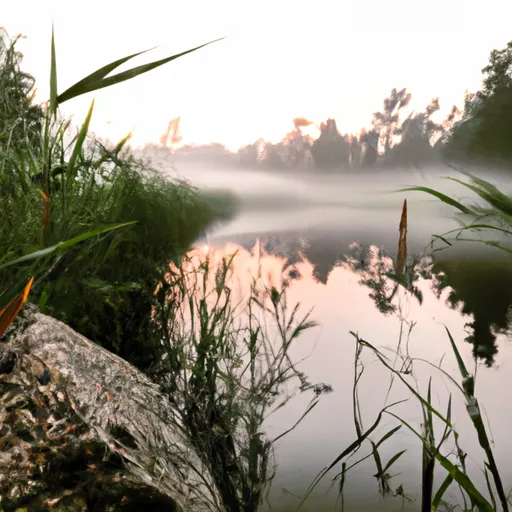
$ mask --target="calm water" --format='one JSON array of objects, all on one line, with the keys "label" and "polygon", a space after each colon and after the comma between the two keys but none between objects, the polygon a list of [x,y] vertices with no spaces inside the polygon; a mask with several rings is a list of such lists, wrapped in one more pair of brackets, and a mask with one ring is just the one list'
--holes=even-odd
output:
[{"label": "calm water", "polygon": [[[242,208],[237,218],[207,235],[207,243],[221,255],[240,250],[235,265],[236,274],[243,276],[260,261],[265,273],[278,279],[284,266],[291,262],[296,264],[302,276],[290,286],[289,303],[301,302],[304,311],[314,307],[313,317],[321,326],[304,334],[295,346],[294,355],[301,368],[312,380],[332,384],[334,392],[323,397],[317,407],[296,430],[282,439],[277,448],[278,472],[271,495],[274,510],[293,510],[298,501],[288,493],[302,494],[319,470],[327,465],[356,438],[352,417],[352,388],[355,342],[349,331],[356,331],[365,339],[380,348],[396,349],[399,337],[400,321],[396,315],[385,316],[379,312],[366,287],[360,285],[360,276],[350,267],[337,263],[352,242],[381,246],[395,254],[402,201],[407,197],[409,208],[409,250],[416,253],[424,249],[433,233],[440,234],[456,226],[452,210],[430,197],[417,192],[390,194],[390,190],[413,184],[431,186],[461,197],[471,197],[466,189],[441,178],[455,173],[446,169],[437,169],[411,174],[387,174],[340,178],[322,175],[309,179],[213,169],[198,166],[180,170],[181,174],[198,186],[228,188],[236,192],[242,200]],[[443,324],[450,329],[468,365],[472,367],[471,345],[465,342],[464,324],[472,319],[446,306],[447,291],[439,300],[433,292],[431,281],[422,281],[419,286],[425,295],[422,305],[408,295],[400,293],[403,319],[415,323],[409,339],[410,356],[427,359],[436,364],[444,357],[442,367],[458,379],[457,366],[451,353]],[[498,336],[498,351],[493,369],[478,365],[476,393],[491,423],[496,457],[508,490],[512,488],[512,444],[509,440],[512,416],[507,393],[512,387],[512,355],[508,338]],[[468,452],[467,466],[482,493],[486,487],[482,475],[483,457],[466,411],[463,398],[446,379],[430,367],[416,363],[414,370],[422,393],[426,394],[429,376],[433,378],[433,403],[445,413],[449,394],[453,393],[453,422],[461,436],[462,448]],[[370,459],[347,476],[344,510],[419,510],[419,503],[404,503],[399,499],[378,500],[374,461]],[[392,488],[403,485],[405,493],[417,499],[421,488],[421,445],[412,433],[403,428],[381,449],[384,459],[405,448],[407,452],[394,466]],[[390,375],[369,353],[362,358],[368,364],[360,385],[360,398],[364,425],[367,429],[375,420],[385,401]],[[292,425],[301,415],[310,397],[300,396],[268,419],[268,434],[273,437]],[[421,408],[404,387],[396,383],[387,403],[409,397],[408,402],[397,407],[395,411],[419,430],[422,421]],[[336,503],[336,488],[326,495],[329,477],[302,510],[333,510]],[[454,260],[492,257],[494,253],[475,249],[476,245],[460,244],[442,256]],[[374,437],[378,439],[396,423],[391,417],[384,421]],[[492,176],[493,181],[507,192],[511,188],[501,177]],[[460,503],[460,496],[453,485],[446,497]],[[369,453],[367,445],[358,455]],[[436,485],[445,477],[440,473]]]}]

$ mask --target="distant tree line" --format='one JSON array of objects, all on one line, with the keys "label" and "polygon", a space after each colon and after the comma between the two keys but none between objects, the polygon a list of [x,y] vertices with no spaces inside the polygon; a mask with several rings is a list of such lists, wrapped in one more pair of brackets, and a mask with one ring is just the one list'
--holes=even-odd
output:
[{"label": "distant tree line", "polygon": [[184,146],[174,151],[175,161],[203,161],[222,166],[299,171],[319,169],[335,172],[344,170],[371,169],[386,167],[410,168],[444,160],[460,163],[487,161],[502,166],[508,166],[512,160],[512,62],[512,41],[505,49],[492,51],[487,66],[482,70],[483,78],[481,90],[475,93],[467,93],[462,108],[452,107],[449,114],[444,120],[437,122],[433,119],[440,108],[439,98],[433,98],[423,111],[404,114],[411,101],[411,93],[405,89],[392,89],[388,97],[384,99],[381,111],[373,113],[370,130],[363,129],[359,134],[341,134],[335,120],[331,118],[320,124],[318,138],[314,139],[305,133],[312,122],[304,118],[293,119],[294,127],[278,144],[260,139],[234,153],[218,143],[200,146]]},{"label": "distant tree line", "polygon": [[424,113],[411,113],[402,120],[400,113],[409,103],[412,95],[405,89],[393,89],[384,102],[382,111],[374,113],[370,130],[362,130],[358,135],[340,134],[335,119],[328,119],[319,126],[320,133],[316,141],[303,134],[301,128],[312,123],[302,119],[294,119],[295,128],[283,140],[276,144],[260,140],[239,150],[240,162],[245,166],[260,166],[279,169],[300,169],[317,168],[325,170],[365,169],[383,165],[393,165],[405,167],[439,159],[440,141],[446,130],[442,124],[437,124],[431,120],[431,116],[439,109],[439,101],[436,97],[427,107]]}]

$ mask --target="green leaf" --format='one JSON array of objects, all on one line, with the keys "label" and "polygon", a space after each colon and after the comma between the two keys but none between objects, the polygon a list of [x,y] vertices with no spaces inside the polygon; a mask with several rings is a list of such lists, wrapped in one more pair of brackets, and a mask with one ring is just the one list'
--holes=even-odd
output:
[{"label": "green leaf", "polygon": [[103,67],[84,78],[69,88],[58,97],[59,104],[64,102],[72,98],[86,93],[91,91],[90,87],[94,84],[99,82],[115,69],[129,60],[150,51],[155,48],[151,48],[117,60]]},{"label": "green leaf", "polygon": [[411,392],[423,405],[427,410],[432,412],[435,415],[442,421],[452,429],[451,423],[426,400],[410,385],[400,372],[391,366],[386,360],[387,358],[376,348],[368,342],[362,339],[356,334],[350,331],[351,334],[358,339],[359,343],[363,346],[370,348],[378,358],[384,366],[400,379],[401,381]]},{"label": "green leaf", "polygon": [[38,259],[51,254],[59,250],[66,250],[81,242],[98,235],[135,224],[137,222],[128,222],[95,229],[63,242],[60,242],[50,247],[45,248],[0,265],[0,269],[2,269],[14,265],[25,262]]},{"label": "green leaf", "polygon": [[442,498],[453,481],[454,479],[452,475],[449,473],[437,491],[433,499],[431,506],[431,510],[434,512],[437,510],[441,503]]},{"label": "green leaf", "polygon": [[390,459],[386,465],[383,470],[383,473],[385,473],[392,465],[397,460],[408,450],[402,450],[397,453]]},{"label": "green leaf", "polygon": [[470,375],[467,369],[457,348],[453,338],[448,328],[445,326],[446,331],[448,335],[452,348],[456,358],[458,364],[459,370],[463,379],[467,379]]},{"label": "green leaf", "polygon": [[376,443],[375,448],[377,448],[384,442],[392,436],[396,432],[402,428],[402,425],[399,425],[395,427],[388,432]]},{"label": "green leaf", "polygon": [[114,85],[133,78],[156,68],[183,56],[198,50],[206,46],[223,39],[223,37],[183,52],[151,63],[142,65],[114,75],[110,77],[106,77],[106,75],[125,62],[150,50],[143,51],[118,60],[101,68],[78,82],[57,97],[58,105],[75,97],[97,90]]},{"label": "green leaf", "polygon": [[49,111],[51,116],[55,116],[57,111],[57,76],[56,53],[54,32],[54,28],[52,24],[51,52],[51,57],[50,80],[50,98]]},{"label": "green leaf", "polygon": [[74,146],[72,154],[70,159],[68,163],[66,175],[66,182],[69,187],[73,180],[76,163],[78,156],[81,154],[84,142],[88,132],[91,119],[94,107],[94,98],[90,106],[88,113],[84,122],[80,130],[78,137]]},{"label": "green leaf", "polygon": [[376,420],[372,426],[352,443],[339,455],[335,459],[328,467],[323,469],[315,478],[313,482],[309,487],[303,497],[296,512],[298,512],[302,507],[314,489],[327,473],[340,462],[341,462],[343,458],[361,446],[364,441],[379,425],[383,415],[388,409],[406,401],[407,400],[400,400],[385,407],[380,411]]},{"label": "green leaf", "polygon": [[417,186],[398,190],[397,192],[414,191],[418,191],[425,192],[436,197],[445,203],[458,209],[463,213],[470,215],[474,215],[474,212],[459,202],[442,193],[435,190],[427,187]]},{"label": "green leaf", "polygon": [[[492,506],[475,487],[474,485],[467,475],[460,471],[461,470],[449,460],[438,452],[436,452],[435,457],[439,462],[448,472],[453,478],[467,493],[474,501],[480,512],[496,512]],[[423,438],[415,429],[404,420],[393,413],[386,411],[386,412],[402,423],[421,440],[423,444],[428,446],[428,441]]]}]

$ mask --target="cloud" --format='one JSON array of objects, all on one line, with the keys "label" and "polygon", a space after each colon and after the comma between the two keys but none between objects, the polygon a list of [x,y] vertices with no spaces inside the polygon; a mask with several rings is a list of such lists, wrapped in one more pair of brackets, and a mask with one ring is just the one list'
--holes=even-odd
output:
[{"label": "cloud", "polygon": [[293,121],[295,128],[297,129],[301,127],[305,127],[309,126],[313,124],[313,122],[303,117],[298,117],[300,118],[295,118]]}]

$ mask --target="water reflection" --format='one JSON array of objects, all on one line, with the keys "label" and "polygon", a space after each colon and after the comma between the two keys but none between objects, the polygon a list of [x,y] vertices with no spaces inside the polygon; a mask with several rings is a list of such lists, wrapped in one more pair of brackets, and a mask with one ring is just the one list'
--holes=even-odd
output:
[{"label": "water reflection", "polygon": [[[450,307],[471,316],[467,323],[464,340],[473,345],[473,355],[491,366],[498,350],[497,334],[506,334],[510,329],[512,318],[510,314],[512,303],[512,267],[509,256],[503,257],[501,252],[494,252],[491,257],[480,257],[475,250],[458,253],[450,257],[439,256],[434,260],[426,254],[414,256],[409,261],[411,279],[414,283],[417,279],[428,280],[438,298],[444,297]],[[343,262],[360,277],[360,283],[367,287],[378,309],[384,314],[394,311],[389,299],[395,286],[384,274],[392,272],[391,252],[373,246],[354,243],[336,244],[332,234],[317,232],[311,238],[273,235],[260,238],[258,244],[267,254],[278,256],[283,260],[284,268],[305,260],[312,266],[312,278],[326,285],[329,274]],[[244,245],[250,251],[252,239]],[[216,243],[221,248],[223,243]]]},{"label": "water reflection", "polygon": [[512,274],[510,258],[503,258],[483,262],[476,260],[440,261],[435,264],[433,270],[436,276],[435,285],[436,290],[439,295],[445,290],[449,290],[447,301],[454,308],[460,307],[463,313],[473,317],[467,324],[468,332],[465,340],[473,345],[473,352],[474,356],[485,360],[488,365],[492,364],[498,350],[496,339],[499,333],[506,334],[510,329],[510,309],[512,305]]},{"label": "water reflection", "polygon": [[[352,417],[352,388],[355,341],[348,331],[354,331],[378,347],[396,349],[402,332],[402,341],[411,357],[423,358],[435,364],[441,361],[444,369],[455,376],[458,371],[442,324],[449,326],[466,362],[472,361],[472,346],[461,341],[467,337],[465,323],[474,322],[475,340],[481,326],[495,323],[504,329],[509,323],[502,323],[511,300],[508,293],[493,295],[487,286],[490,280],[498,283],[502,267],[497,265],[495,274],[483,272],[482,262],[469,261],[458,265],[439,264],[438,269],[446,272],[443,280],[431,280],[423,263],[418,268],[417,286],[422,294],[422,304],[409,293],[399,290],[392,300],[396,307],[386,315],[381,314],[370,280],[380,278],[376,262],[386,262],[386,255],[373,253],[363,246],[337,247],[332,238],[324,241],[270,236],[253,245],[211,243],[218,258],[239,251],[234,263],[236,287],[247,287],[259,266],[269,283],[279,283],[284,270],[295,277],[288,290],[289,304],[300,302],[305,310],[313,307],[313,317],[321,326],[304,334],[294,348],[293,356],[311,380],[331,384],[335,391],[325,397],[299,428],[279,441],[276,454],[279,467],[270,498],[274,510],[293,510],[299,501],[292,495],[301,495],[318,472],[356,438]],[[508,389],[512,382],[509,347],[505,337],[498,334],[490,340],[484,336],[476,352],[496,359],[493,370],[479,364],[476,392],[491,422],[497,461],[508,489],[512,483],[512,470],[508,426],[512,418],[496,390]],[[482,454],[467,415],[463,398],[439,372],[427,365],[416,365],[414,376],[423,395],[431,376],[434,406],[445,412],[449,394],[454,393],[452,416],[464,449],[468,452],[467,468],[480,490],[486,488],[481,471]],[[346,510],[416,510],[419,504],[398,498],[381,503],[376,491],[375,468],[370,459],[360,465],[349,477],[345,498]],[[406,495],[417,499],[421,486],[421,448],[413,435],[404,430],[383,447],[383,456],[389,458],[400,449],[408,450],[394,466],[396,475],[390,483],[394,490],[402,485]],[[390,374],[366,355],[367,370],[360,387],[361,412],[365,428],[370,427],[384,403],[411,397],[405,390],[396,385],[387,398]],[[267,431],[270,437],[276,436],[296,421],[303,412],[307,398],[299,396],[267,421]],[[303,510],[331,510],[336,500],[336,491],[324,495],[331,482],[326,479]],[[418,429],[422,421],[421,410],[415,400],[410,400],[395,411]],[[392,424],[391,417],[374,435],[378,439]],[[445,498],[456,502],[461,501],[454,488]],[[464,276],[474,271],[480,276],[466,282]],[[453,308],[447,305],[448,299],[455,306],[454,296],[464,305]]]}]

